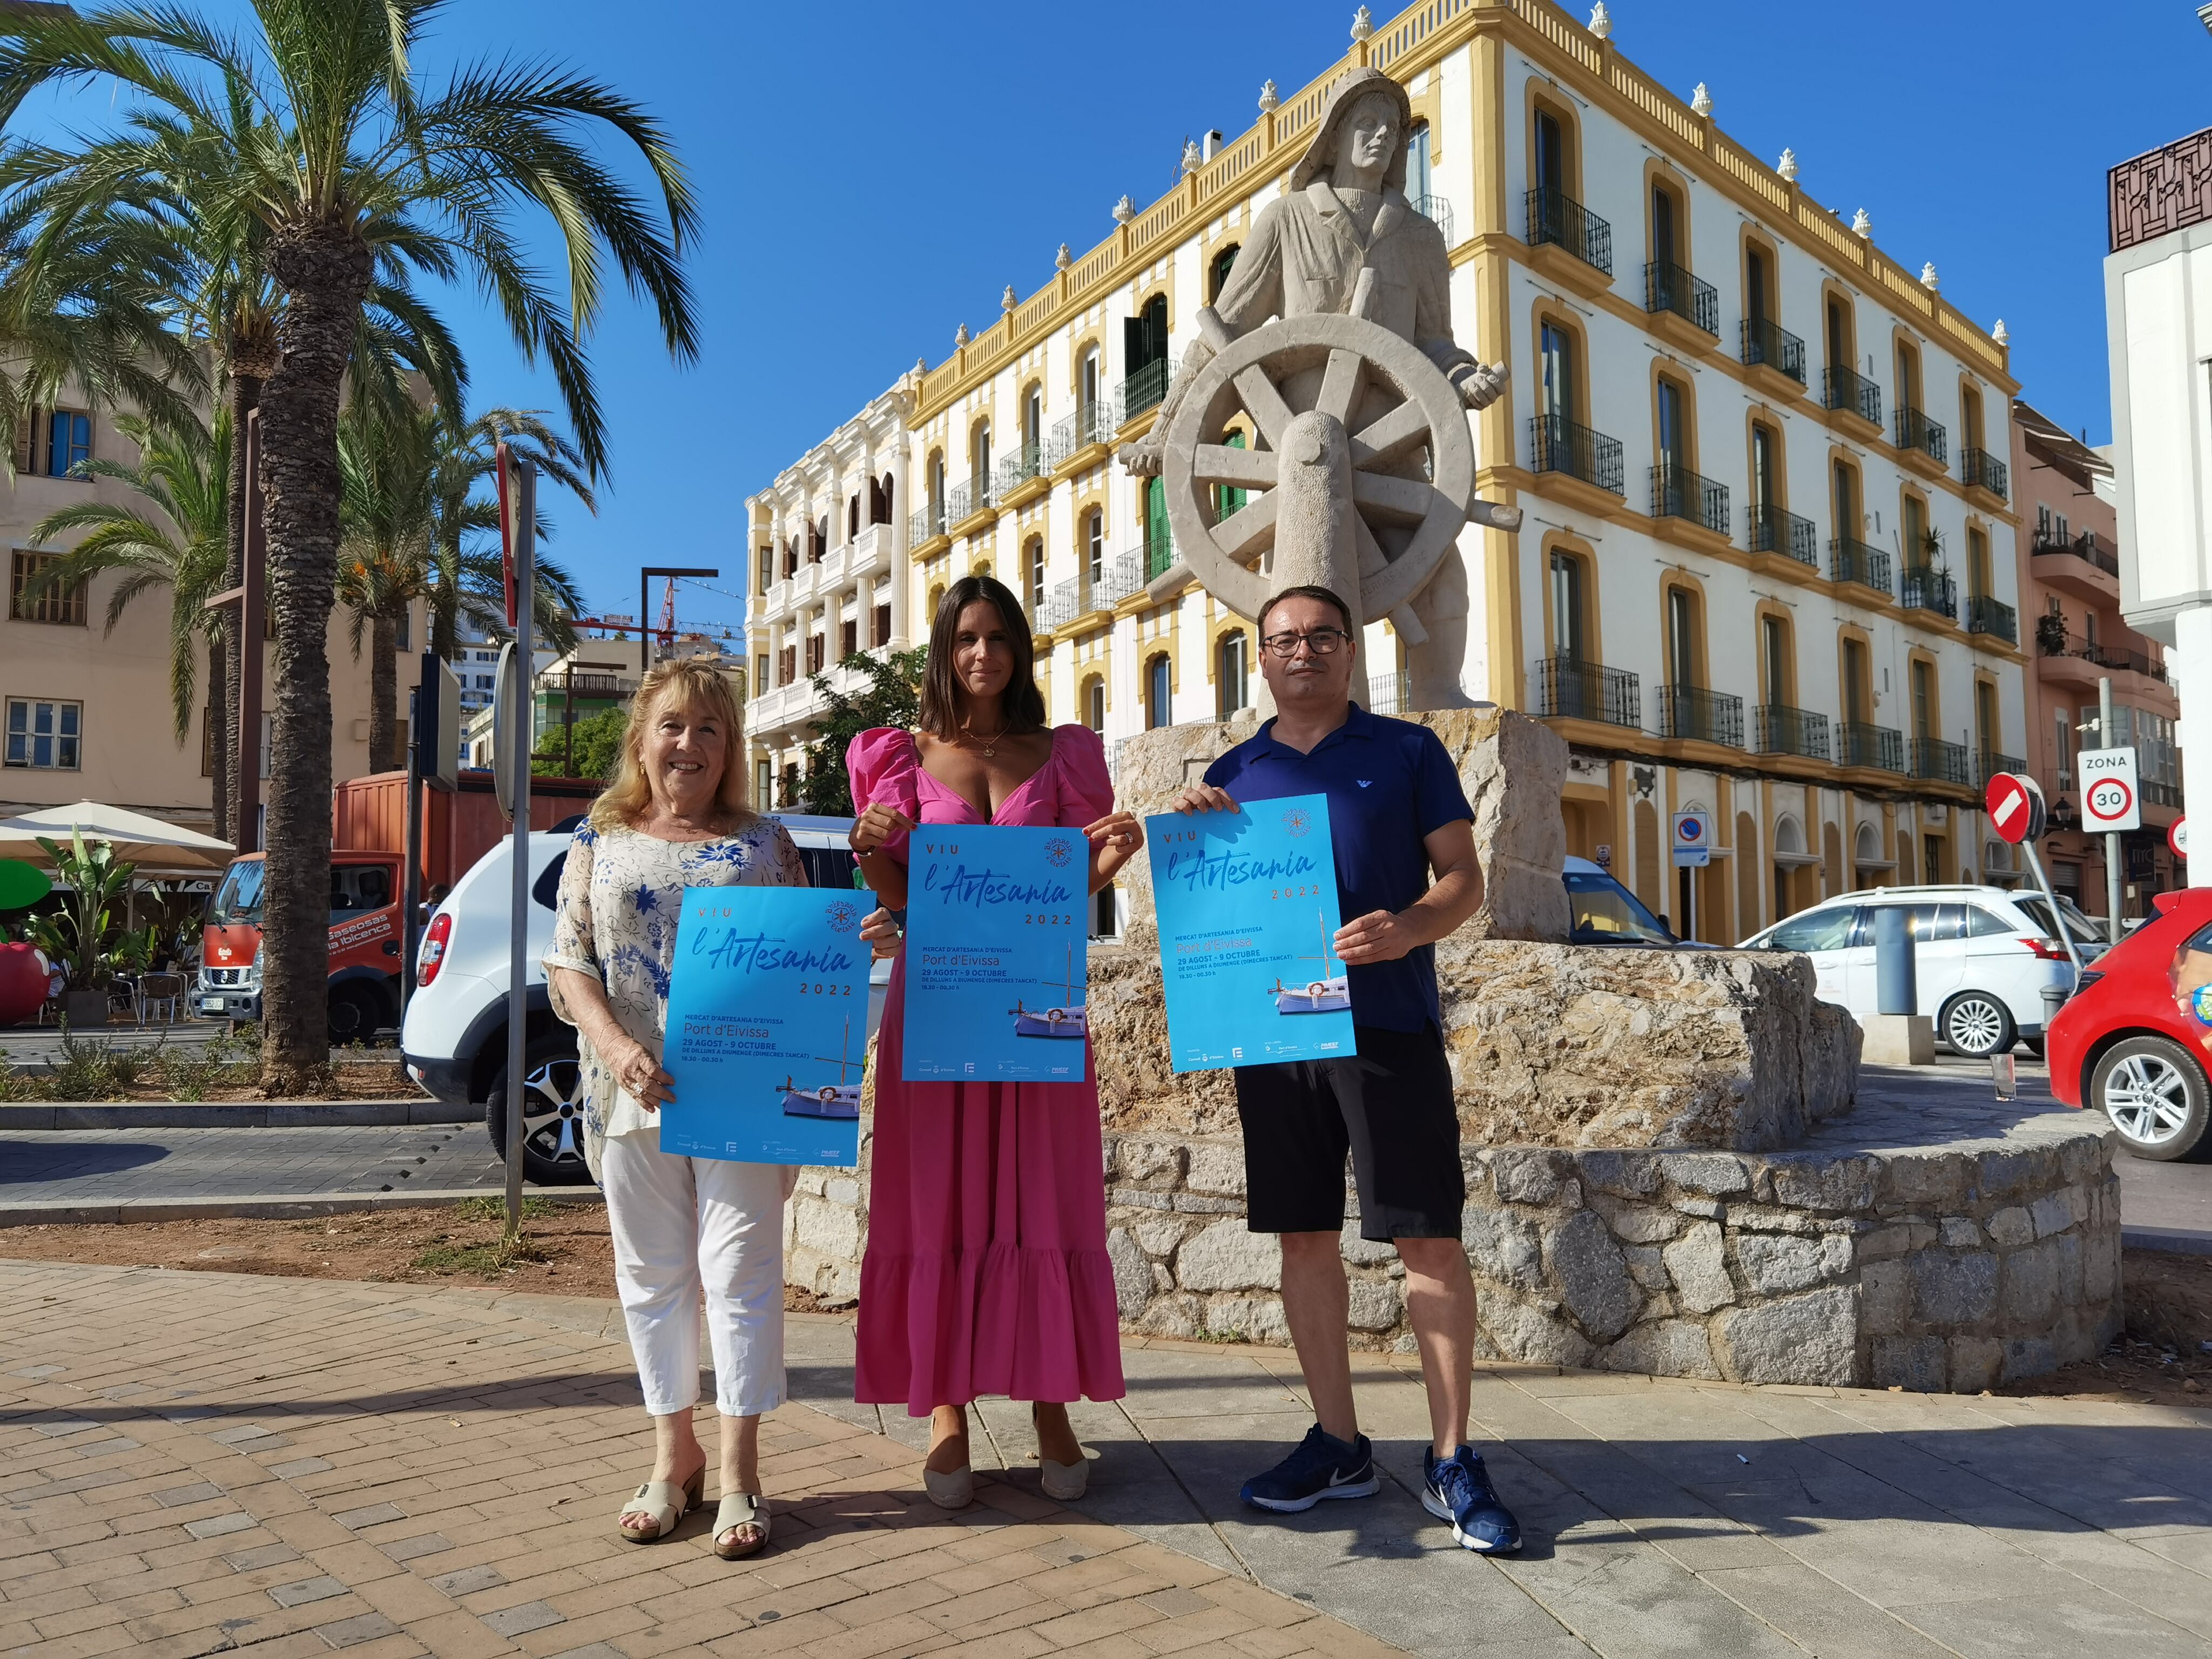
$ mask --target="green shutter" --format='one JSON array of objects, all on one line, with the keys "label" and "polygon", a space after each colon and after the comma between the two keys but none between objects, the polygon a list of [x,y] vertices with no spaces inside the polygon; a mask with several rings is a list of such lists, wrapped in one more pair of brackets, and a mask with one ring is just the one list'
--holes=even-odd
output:
[{"label": "green shutter", "polygon": [[1147,580],[1164,574],[1173,562],[1172,537],[1169,522],[1164,479],[1156,476],[1148,481],[1146,499],[1145,538],[1146,545],[1146,569]]}]

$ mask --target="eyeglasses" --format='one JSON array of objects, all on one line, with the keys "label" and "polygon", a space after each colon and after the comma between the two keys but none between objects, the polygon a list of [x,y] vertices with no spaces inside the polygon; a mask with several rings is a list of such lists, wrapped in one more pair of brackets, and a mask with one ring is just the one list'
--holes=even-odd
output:
[{"label": "eyeglasses", "polygon": [[1327,656],[1335,653],[1350,637],[1344,630],[1325,627],[1303,634],[1287,631],[1267,636],[1261,642],[1269,653],[1279,659],[1288,659],[1295,656],[1301,643],[1304,644],[1315,656]]}]

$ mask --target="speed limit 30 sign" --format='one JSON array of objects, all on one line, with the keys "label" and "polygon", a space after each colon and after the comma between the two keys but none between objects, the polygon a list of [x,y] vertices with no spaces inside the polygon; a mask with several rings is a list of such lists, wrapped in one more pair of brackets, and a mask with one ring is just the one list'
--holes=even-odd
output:
[{"label": "speed limit 30 sign", "polygon": [[2132,746],[2081,750],[2077,757],[2083,799],[2082,826],[2086,831],[2118,831],[2139,829],[2142,822],[2136,751]]}]

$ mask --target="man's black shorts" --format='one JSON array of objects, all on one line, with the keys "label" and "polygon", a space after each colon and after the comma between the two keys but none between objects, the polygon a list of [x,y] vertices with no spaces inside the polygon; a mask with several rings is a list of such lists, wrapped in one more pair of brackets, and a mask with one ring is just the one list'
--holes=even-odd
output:
[{"label": "man's black shorts", "polygon": [[1363,1238],[1379,1243],[1403,1237],[1458,1237],[1465,1194],[1451,1075],[1441,1034],[1431,1025],[1418,1034],[1364,1026],[1356,1029],[1356,1056],[1239,1067],[1235,1071],[1248,1182],[1249,1227],[1255,1232],[1336,1231],[1344,1224],[1344,1160],[1352,1156]]}]

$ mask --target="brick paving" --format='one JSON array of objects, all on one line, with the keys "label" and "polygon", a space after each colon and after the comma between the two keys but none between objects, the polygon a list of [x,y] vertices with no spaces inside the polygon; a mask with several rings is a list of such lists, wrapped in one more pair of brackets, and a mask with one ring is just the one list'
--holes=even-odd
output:
[{"label": "brick paving", "polygon": [[1398,1650],[1245,1577],[1045,1501],[1028,1474],[982,1479],[974,1509],[948,1516],[921,1498],[919,1454],[912,1445],[794,1402],[763,1425],[763,1482],[773,1496],[773,1551],[746,1563],[722,1563],[707,1547],[711,1507],[661,1544],[629,1547],[611,1536],[611,1517],[648,1461],[633,1373],[608,1307],[586,1299],[507,1298],[411,1287],[0,1261],[0,1652],[62,1659],[113,1652],[176,1659],[237,1650],[268,1656],[527,1654],[584,1659],[701,1654],[843,1659],[930,1653],[1140,1659],[1167,1654],[1363,1659]]}]

